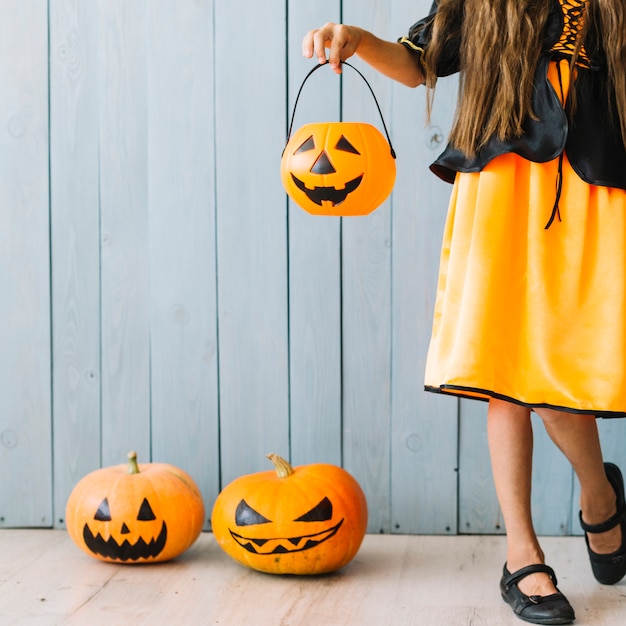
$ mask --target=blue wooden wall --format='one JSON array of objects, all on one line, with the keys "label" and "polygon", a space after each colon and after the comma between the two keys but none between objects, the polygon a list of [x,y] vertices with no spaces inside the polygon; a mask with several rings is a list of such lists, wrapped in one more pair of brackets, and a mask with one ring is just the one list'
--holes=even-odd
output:
[{"label": "blue wooden wall", "polygon": [[[485,437],[485,405],[424,394],[422,377],[431,321],[440,240],[450,188],[428,172],[427,165],[437,155],[453,115],[456,79],[441,81],[431,126],[425,124],[424,92],[393,84],[357,62],[379,97],[398,155],[398,180],[391,199],[369,217],[345,219],[310,216],[288,202],[279,179],[279,163],[294,95],[312,62],[301,57],[299,43],[306,30],[330,20],[357,23],[393,40],[427,12],[431,0],[318,0],[21,0],[0,6],[0,527],[62,527],[66,497],[78,479],[94,468],[123,462],[129,449],[136,449],[141,460],[170,462],[188,470],[201,486],[209,512],[220,487],[241,474],[269,468],[266,453],[277,452],[300,464],[320,461],[341,464],[357,477],[369,498],[371,532],[440,533],[503,531],[491,481]],[[537,427],[535,504],[538,531],[547,534],[577,533],[576,487],[569,466]],[[322,69],[307,85],[295,123],[341,118],[379,123],[371,97],[358,77],[347,73],[342,81]],[[608,458],[626,462],[625,424],[601,423]]]}]

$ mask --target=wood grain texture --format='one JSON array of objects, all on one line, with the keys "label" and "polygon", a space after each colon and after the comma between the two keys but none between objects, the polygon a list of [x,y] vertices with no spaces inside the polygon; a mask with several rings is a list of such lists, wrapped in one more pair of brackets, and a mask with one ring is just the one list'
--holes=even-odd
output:
[{"label": "wood grain texture", "polygon": [[[310,215],[290,200],[289,207],[289,337],[290,363],[290,431],[292,460],[297,464],[317,462],[342,464],[342,390],[341,291],[342,287],[341,238],[342,218]],[[316,60],[305,59],[301,52],[301,40],[307,31],[326,22],[339,20],[341,3],[337,0],[302,4],[296,0],[291,0],[289,14],[288,43],[289,121],[297,93],[307,73],[315,66]],[[304,87],[296,112],[294,130],[306,123],[340,120],[340,79],[326,67],[310,77]]]},{"label": "wood grain texture", "polygon": [[505,530],[501,512],[497,501],[491,468],[486,427],[487,411],[488,403],[460,400],[459,439],[459,532],[470,534],[503,534]]},{"label": "wood grain texture", "polygon": [[[423,89],[411,90],[401,85],[393,85],[391,128],[397,153],[398,177],[392,200],[392,448],[391,512],[393,533],[455,533],[457,529],[458,401],[423,392],[423,380],[435,300],[441,241],[451,186],[442,182],[429,171],[428,166],[442,148],[444,134],[450,128],[457,85],[456,77],[439,81],[435,107],[429,124],[426,119],[425,94]],[[409,28],[419,17],[428,13],[430,1],[419,2],[406,1],[394,4],[387,37],[393,39],[406,34]]]},{"label": "wood grain texture", "polygon": [[[289,445],[288,365],[288,289],[287,204],[279,177],[278,160],[284,141],[286,98],[285,66],[286,4],[277,0],[261,3],[245,3],[245,19],[242,19],[242,2],[219,2],[215,8],[215,86],[217,252],[220,373],[220,431],[222,480],[224,485],[241,474],[268,468],[265,454],[275,452],[288,457]],[[257,48],[261,32],[263,45]]]},{"label": "wood grain texture", "polygon": [[65,0],[50,4],[50,131],[52,295],[53,349],[54,485],[55,525],[63,526],[65,504],[72,488],[83,475],[99,467],[101,456],[100,427],[101,423],[100,320],[100,238],[98,101],[98,23],[96,5],[78,0]]},{"label": "wood grain texture", "polygon": [[[506,550],[503,537],[483,536],[454,537],[367,535],[358,554],[350,564],[332,575],[303,577],[267,575],[240,566],[219,549],[212,535],[204,532],[194,546],[174,561],[152,566],[117,565],[99,562],[80,551],[63,531],[0,530],[0,553],[9,557],[0,560],[0,613],[7,624],[49,626],[60,624],[104,626],[121,623],[150,624],[156,626],[176,624],[221,624],[243,626],[297,626],[314,623],[336,626],[378,626],[453,625],[514,626],[520,622],[500,597],[498,582]],[[542,538],[544,550],[559,579],[559,586],[573,604],[580,622],[590,626],[621,626],[623,622],[623,585],[601,587],[593,580],[581,538]]]},{"label": "wood grain texture", "polygon": [[[442,148],[453,115],[457,85],[455,77],[439,81],[432,118],[426,126],[424,90],[410,90],[379,75],[356,59],[378,96],[398,155],[396,187],[390,200],[368,217],[342,219],[311,216],[289,202],[280,183],[279,164],[296,90],[314,61],[301,58],[302,34],[330,20],[357,23],[392,41],[430,9],[430,0],[322,0],[317,3],[187,0],[27,0],[0,7],[0,336],[4,358],[0,360],[0,478],[0,517],[0,526],[63,525],[64,501],[78,479],[96,467],[121,463],[133,447],[143,461],[164,461],[186,468],[201,486],[208,515],[220,486],[244,473],[269,469],[265,454],[274,451],[299,464],[322,462],[341,464],[359,480],[370,502],[370,533],[503,533],[502,521],[492,484],[485,434],[485,405],[424,393],[423,376],[434,305],[440,244],[450,189],[427,169]],[[566,463],[537,421],[533,504],[538,532],[545,534],[578,533],[578,485]],[[349,68],[341,80],[326,68],[315,74],[304,90],[295,124],[332,119],[381,123],[367,87]],[[607,458],[626,467],[626,421],[599,423]]]},{"label": "wood grain texture", "polygon": [[[391,225],[390,199],[370,215],[343,221],[342,238],[343,286],[342,290],[343,376],[343,435],[344,463],[362,485],[368,498],[370,516],[368,528],[372,532],[390,532],[390,504],[391,370]],[[379,127],[381,123],[373,100],[361,77],[350,71],[344,71],[342,112],[344,120],[369,122]],[[371,30],[386,31],[388,22],[388,4],[381,2],[364,3],[351,0],[344,0],[342,18],[347,23],[358,24]],[[385,115],[389,113],[391,82],[355,60],[356,64],[370,82]]]},{"label": "wood grain texture", "polygon": [[124,462],[128,450],[137,450],[140,459],[150,459],[150,307],[149,202],[148,179],[149,158],[147,90],[148,86],[148,64],[146,38],[148,19],[145,2],[118,0],[100,0],[99,5],[99,56],[101,60],[99,88],[100,105],[99,136],[101,227],[101,332],[102,354],[102,464],[112,465]]},{"label": "wood grain texture", "polygon": [[0,7],[0,224],[0,344],[2,352],[0,360],[0,388],[2,399],[0,414],[0,526],[48,526],[52,524],[51,445],[50,262],[49,234],[48,117],[48,57],[47,4],[46,0],[27,0],[19,3],[3,3]]},{"label": "wood grain texture", "polygon": [[194,3],[161,0],[148,4],[149,71],[147,99],[149,111],[148,121],[149,169],[148,178],[150,209],[149,226],[151,319],[150,325],[151,421],[152,458],[181,467],[192,475],[201,487],[206,502],[213,502],[219,490],[219,448],[216,237],[215,228],[215,177],[213,110],[213,2],[208,0]]}]

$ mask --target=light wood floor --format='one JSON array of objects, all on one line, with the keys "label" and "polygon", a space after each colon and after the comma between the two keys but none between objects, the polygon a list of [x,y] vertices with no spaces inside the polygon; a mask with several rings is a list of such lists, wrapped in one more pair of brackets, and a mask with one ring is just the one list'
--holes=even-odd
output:
[{"label": "light wood floor", "polygon": [[[498,584],[504,553],[504,538],[489,536],[440,537],[368,535],[358,555],[347,567],[332,575],[316,577],[286,577],[264,574],[243,568],[229,559],[217,546],[211,534],[205,532],[193,547],[177,560],[161,565],[115,565],[99,562],[77,549],[64,531],[40,530],[0,530],[0,622],[1,626],[78,624],[93,626],[142,625],[301,626],[467,626],[523,624],[500,599]],[[568,538],[545,538],[542,543],[549,562],[556,569],[560,587],[575,607],[578,625],[619,626],[626,624],[626,581],[612,587],[599,586],[591,577],[582,537]]]}]

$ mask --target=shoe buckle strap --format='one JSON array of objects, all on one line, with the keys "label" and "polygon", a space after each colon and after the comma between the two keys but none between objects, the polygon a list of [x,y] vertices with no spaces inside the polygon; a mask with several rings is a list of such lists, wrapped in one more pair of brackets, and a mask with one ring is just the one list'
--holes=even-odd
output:
[{"label": "shoe buckle strap", "polygon": [[605,521],[598,524],[588,524],[584,522],[581,510],[579,514],[580,525],[584,531],[593,534],[598,534],[606,532],[616,527],[626,515],[626,507],[622,505],[615,514]]},{"label": "shoe buckle strap", "polygon": [[550,567],[544,564],[534,564],[525,567],[504,577],[503,584],[507,590],[524,578],[535,573],[546,573],[552,580],[556,588],[558,584],[554,570]]}]

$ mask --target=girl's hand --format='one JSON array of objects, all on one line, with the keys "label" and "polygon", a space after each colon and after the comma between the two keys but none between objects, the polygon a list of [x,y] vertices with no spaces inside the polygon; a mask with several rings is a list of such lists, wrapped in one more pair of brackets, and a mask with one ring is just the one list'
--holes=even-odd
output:
[{"label": "girl's hand", "polygon": [[335,73],[341,74],[341,63],[357,53],[359,58],[383,74],[408,86],[413,87],[424,83],[424,76],[414,54],[408,50],[401,43],[382,40],[369,31],[356,26],[349,26],[341,24],[328,23],[318,29],[309,31],[305,36],[302,43],[302,54],[307,58],[317,57],[320,64],[326,63],[328,50],[328,60]]},{"label": "girl's hand", "polygon": [[309,31],[305,36],[302,43],[302,54],[307,58],[317,57],[321,65],[327,62],[326,49],[329,49],[328,60],[332,69],[337,73],[341,73],[341,62],[348,59],[357,52],[363,35],[363,30],[357,27],[331,23],[327,23],[323,27]]}]

